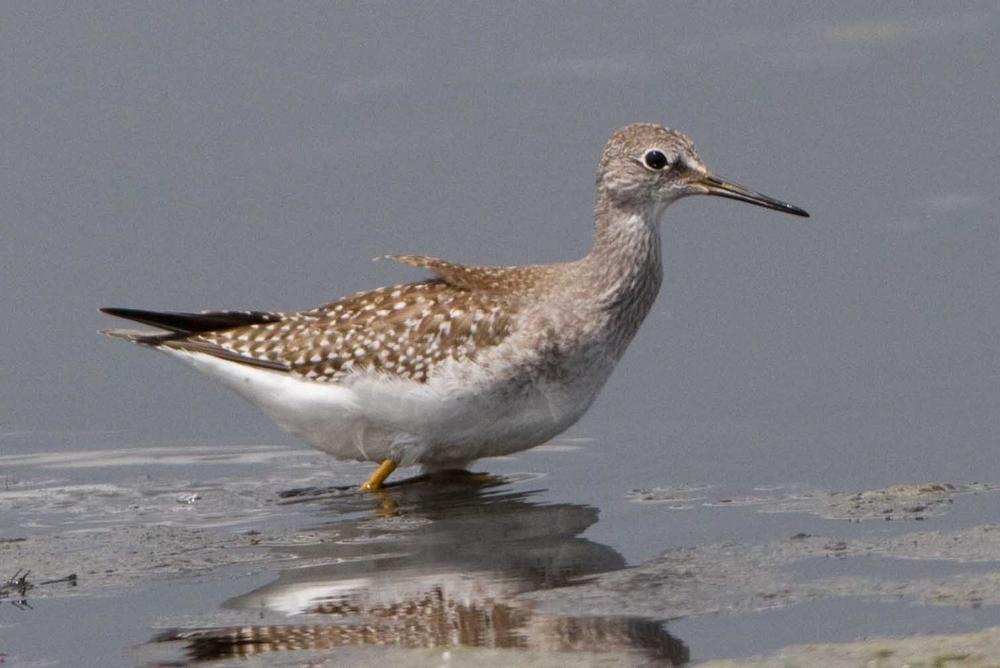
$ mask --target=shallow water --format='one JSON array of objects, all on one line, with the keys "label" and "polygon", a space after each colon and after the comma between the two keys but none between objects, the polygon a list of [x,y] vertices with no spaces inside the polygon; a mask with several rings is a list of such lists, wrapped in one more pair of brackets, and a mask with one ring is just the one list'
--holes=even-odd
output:
[{"label": "shallow water", "polygon": [[[573,484],[585,462],[611,464],[594,442],[564,442],[516,457],[481,462],[488,475],[399,482],[378,495],[355,492],[368,467],[333,463],[304,447],[183,445],[70,449],[71,437],[47,453],[22,435],[0,460],[8,474],[0,499],[3,519],[0,561],[7,570],[28,569],[35,588],[0,600],[9,661],[53,661],[71,665],[223,665],[252,656],[263,665],[338,665],[342,662],[406,661],[419,665],[526,662],[541,665],[673,665],[687,661],[768,653],[792,643],[854,640],[861,636],[978,630],[1000,624],[1000,562],[995,557],[993,490],[929,484],[868,495],[881,505],[854,504],[849,511],[864,519],[828,518],[844,510],[842,498],[800,485],[765,489],[707,483],[639,492],[622,487],[601,506],[584,502],[593,495]],[[91,444],[121,445],[127,435],[86,437]],[[76,585],[42,582],[76,574]],[[892,505],[894,521],[884,520],[884,504]],[[892,546],[916,545],[905,555]]]}]

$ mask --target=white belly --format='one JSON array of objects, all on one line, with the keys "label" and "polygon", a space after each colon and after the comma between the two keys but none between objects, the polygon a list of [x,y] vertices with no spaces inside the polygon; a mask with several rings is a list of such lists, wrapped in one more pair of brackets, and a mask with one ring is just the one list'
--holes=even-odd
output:
[{"label": "white belly", "polygon": [[166,349],[232,388],[266,412],[278,425],[319,449],[341,459],[379,461],[390,457],[403,465],[420,464],[430,468],[461,466],[478,458],[512,453],[544,443],[573,424],[589,407],[613,366],[574,375],[571,380],[497,383],[465,370],[435,374],[426,384],[374,374],[358,374],[342,384],[318,382],[278,372],[224,361],[209,355]]}]

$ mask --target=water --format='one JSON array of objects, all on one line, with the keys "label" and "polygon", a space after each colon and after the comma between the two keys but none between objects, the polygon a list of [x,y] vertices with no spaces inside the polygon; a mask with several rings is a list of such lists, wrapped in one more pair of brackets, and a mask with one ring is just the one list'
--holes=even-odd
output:
[{"label": "water", "polygon": [[[122,434],[88,438],[116,448],[72,449],[74,438],[63,439],[60,449],[43,453],[29,438],[7,439],[13,453],[0,459],[9,477],[0,498],[8,544],[0,544],[5,568],[32,568],[36,589],[1,599],[6,654],[14,663],[36,657],[72,665],[226,664],[229,659],[254,656],[264,665],[393,660],[437,665],[452,650],[457,664],[536,661],[544,665],[675,665],[691,658],[736,657],[776,650],[791,642],[850,640],[861,635],[975,630],[1000,624],[1000,586],[991,585],[1000,552],[981,536],[965,534],[958,552],[934,551],[952,540],[916,545],[946,531],[976,530],[996,505],[992,490],[932,492],[930,503],[897,492],[897,521],[824,519],[800,504],[818,493],[802,486],[751,489],[710,483],[637,494],[619,493],[591,506],[592,493],[579,484],[590,466],[610,466],[614,458],[591,443],[565,441],[516,457],[482,462],[491,475],[427,482],[403,482],[375,496],[354,491],[368,469],[361,465],[334,464],[304,447],[175,444],[153,447],[129,446]],[[906,518],[902,506],[922,508],[923,523]],[[78,585],[40,582],[75,573]],[[893,540],[917,546],[894,554]]]},{"label": "water", "polygon": [[[796,567],[789,608],[711,614],[714,593],[677,621],[665,606],[653,618],[613,612],[656,609],[635,592],[613,604],[608,574],[623,565],[654,565],[664,552],[728,544],[775,547],[797,533],[877,545],[908,533],[970,531],[996,519],[997,500],[989,491],[952,496],[941,514],[854,523],[813,512],[771,512],[795,495],[880,489],[899,484],[999,482],[1000,392],[996,346],[1000,246],[995,201],[1000,18],[993,5],[969,2],[943,11],[937,3],[770,4],[717,8],[638,3],[570,12],[553,7],[508,11],[415,4],[393,8],[253,7],[236,14],[218,8],[12,5],[0,11],[1,83],[10,100],[0,121],[0,189],[3,193],[0,298],[7,317],[0,335],[0,483],[4,491],[0,538],[52,539],[85,527],[111,531],[110,545],[125,545],[139,526],[199,527],[206,534],[155,534],[149,541],[191,541],[254,558],[234,564],[205,548],[190,571],[104,555],[130,576],[29,592],[30,611],[0,599],[0,651],[12,657],[127,665],[186,656],[183,643],[147,643],[162,630],[253,623],[241,603],[254,591],[296,586],[284,557],[238,543],[248,530],[292,542],[348,533],[378,514],[420,519],[434,541],[369,566],[406,594],[406,582],[465,575],[500,603],[470,597],[481,621],[506,604],[538,635],[522,655],[570,662],[541,630],[607,619],[592,632],[627,640],[604,655],[579,647],[588,660],[666,661],[679,641],[694,658],[741,656],[795,642],[848,640],[863,634],[974,630],[996,624],[993,604],[959,596],[949,605],[930,607],[932,585],[953,593],[963,587],[966,557],[904,572],[905,602],[867,600],[815,560]],[[419,272],[368,259],[391,252],[423,253],[476,263],[523,263],[575,258],[588,248],[596,157],[612,129],[635,120],[661,121],[691,135],[706,162],[725,176],[810,210],[807,222],[730,202],[691,199],[672,208],[663,227],[666,282],[653,312],[593,409],[554,446],[476,467],[512,479],[458,501],[405,493],[394,511],[365,500],[278,502],[288,489],[356,483],[369,469],[328,462],[284,435],[254,409],[170,360],[93,334],[110,323],[95,308],[113,305],[171,309],[308,307],[359,289],[419,277]],[[576,571],[603,584],[586,600],[512,563],[500,520],[544,563],[565,549]],[[10,560],[15,544],[0,544],[0,578],[21,568],[64,565],[50,543],[33,565]],[[879,557],[848,572],[872,585],[888,578],[892,560]],[[451,661],[506,661],[506,645],[465,651],[458,642]],[[686,489],[678,502],[639,502],[631,490]],[[394,659],[440,664],[441,654],[399,646]],[[526,595],[541,588],[578,606],[575,611]],[[329,562],[350,556],[336,539],[320,543]],[[347,576],[328,564],[308,572],[325,582]],[[351,645],[339,659],[370,662],[366,649]],[[989,554],[987,533],[972,540]]]}]

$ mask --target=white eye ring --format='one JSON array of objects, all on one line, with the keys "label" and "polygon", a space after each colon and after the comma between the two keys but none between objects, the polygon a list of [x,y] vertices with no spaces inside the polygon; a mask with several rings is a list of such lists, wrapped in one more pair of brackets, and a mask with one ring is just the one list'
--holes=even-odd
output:
[{"label": "white eye ring", "polygon": [[648,168],[655,171],[661,171],[670,165],[670,161],[663,151],[654,148],[646,151],[643,157],[643,164]]}]

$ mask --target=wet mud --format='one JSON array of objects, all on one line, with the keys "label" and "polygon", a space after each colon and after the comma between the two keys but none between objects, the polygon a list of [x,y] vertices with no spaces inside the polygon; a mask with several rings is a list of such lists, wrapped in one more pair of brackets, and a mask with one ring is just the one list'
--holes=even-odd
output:
[{"label": "wet mud", "polygon": [[[258,451],[246,472],[228,461],[226,477],[207,472],[203,480],[150,475],[120,476],[121,468],[105,467],[113,480],[73,481],[37,464],[10,478],[0,497],[6,523],[0,542],[0,609],[39,614],[39,603],[70,599],[89,601],[97,611],[122,596],[150,591],[145,637],[129,643],[121,665],[327,665],[398,661],[413,665],[679,665],[707,660],[706,666],[885,665],[987,665],[1000,659],[1000,524],[967,522],[968,504],[995,505],[995,487],[982,484],[925,483],[846,493],[792,488],[733,495],[707,484],[620,492],[621,502],[669,512],[747,513],[750,522],[770,516],[789,518],[785,537],[676,546],[631,566],[617,548],[588,537],[601,518],[597,507],[552,501],[540,476],[520,473],[405,481],[377,494],[358,494],[353,485],[323,486],[331,475],[293,457],[276,466],[279,449]],[[894,625],[873,623],[864,643],[839,636],[833,627],[810,645],[765,638],[714,651],[704,641],[720,618],[742,623],[787,610],[808,612],[832,605],[849,615],[876,605],[903,619],[914,610],[951,610],[953,633],[941,634],[933,621],[911,623],[912,634],[893,634]],[[155,592],[193,582],[226,583],[238,593],[199,601],[183,610],[157,607]],[[16,643],[8,661],[34,656]],[[949,526],[942,521],[958,511],[966,526]],[[191,464],[206,468],[196,452],[187,452]],[[350,479],[364,472],[348,468],[340,473]]]}]

